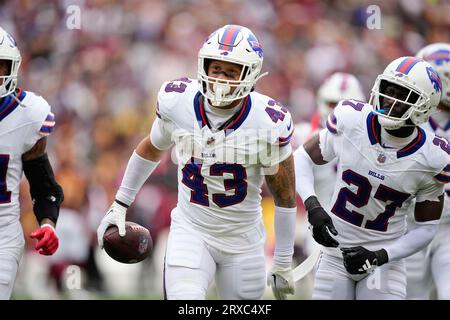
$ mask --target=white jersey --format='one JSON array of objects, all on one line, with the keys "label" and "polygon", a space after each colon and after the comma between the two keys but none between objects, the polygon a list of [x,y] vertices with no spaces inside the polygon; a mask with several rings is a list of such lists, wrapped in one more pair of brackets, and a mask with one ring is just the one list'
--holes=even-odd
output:
[{"label": "white jersey", "polygon": [[182,223],[197,230],[209,245],[229,253],[244,252],[262,244],[265,238],[262,220],[261,197],[261,187],[263,180],[263,168],[273,166],[286,159],[291,153],[290,141],[294,129],[289,111],[269,97],[253,92],[243,100],[243,107],[225,123],[220,130],[215,130],[210,127],[203,105],[204,100],[198,89],[197,80],[183,78],[175,81],[164,83],[158,95],[157,120],[176,145],[178,168],[178,203],[172,214],[172,221]]},{"label": "white jersey", "polygon": [[51,112],[49,104],[41,97],[29,92],[17,88],[16,93],[17,99],[21,101],[20,105],[11,95],[5,97],[0,107],[0,214],[0,225],[6,225],[19,220],[20,215],[19,192],[19,188],[22,175],[22,155],[33,147],[38,140],[48,135],[52,132],[55,123],[54,116]]},{"label": "white jersey", "polygon": [[[336,166],[337,160],[333,160],[324,165],[313,165],[314,183],[314,189],[321,204],[328,212],[331,199],[334,191],[336,180]],[[295,125],[294,137],[292,145],[295,149],[302,145],[322,129],[320,114],[314,114],[310,122],[299,123]]]},{"label": "white jersey", "polygon": [[[422,126],[424,129],[429,131],[436,135],[444,138],[448,141],[450,141],[450,119],[444,127],[439,126],[437,122],[432,118],[430,117],[429,121],[423,124]],[[445,197],[444,206],[441,219],[441,223],[450,223],[450,184],[445,184]]]},{"label": "white jersey", "polygon": [[[323,157],[327,161],[337,158],[338,160],[336,188],[332,200],[331,216],[338,233],[337,239],[342,247],[363,246],[370,250],[378,250],[406,233],[406,217],[412,201],[422,202],[426,200],[435,201],[443,192],[444,183],[450,181],[449,148],[447,142],[419,128],[415,140],[400,150],[382,148],[380,144],[380,126],[371,106],[354,100],[342,100],[327,120],[327,128],[320,132],[320,145]],[[338,249],[325,248],[331,254],[342,256]]]}]

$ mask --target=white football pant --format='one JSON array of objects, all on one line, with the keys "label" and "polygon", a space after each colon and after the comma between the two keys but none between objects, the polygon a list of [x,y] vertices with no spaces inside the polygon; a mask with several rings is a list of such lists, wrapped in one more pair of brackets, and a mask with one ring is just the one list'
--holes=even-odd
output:
[{"label": "white football pant", "polygon": [[176,299],[191,300],[204,300],[208,289],[214,278],[220,300],[235,300],[239,299],[252,300],[262,299],[265,289],[266,275],[264,249],[263,244],[256,251],[236,254],[226,253],[213,248],[206,244],[196,232],[172,225],[169,234],[165,259],[164,272],[163,276],[165,297],[170,300]]},{"label": "white football pant", "polygon": [[430,294],[434,285],[437,295],[437,299],[442,300],[450,300],[450,223],[445,223],[440,225],[437,233],[432,241],[427,247],[415,254],[405,259],[407,274],[407,299],[417,299],[426,300],[430,299]]},{"label": "white football pant", "polygon": [[10,299],[11,294],[13,289],[17,273],[19,261],[20,261],[25,243],[23,233],[22,227],[19,221],[0,227],[0,299],[3,300]]},{"label": "white football pant", "polygon": [[343,263],[343,258],[332,256],[322,252],[319,258],[315,279],[312,300],[394,300],[405,299],[406,295],[406,273],[403,261],[394,261],[375,268],[372,273],[361,275],[352,275],[347,272]]}]

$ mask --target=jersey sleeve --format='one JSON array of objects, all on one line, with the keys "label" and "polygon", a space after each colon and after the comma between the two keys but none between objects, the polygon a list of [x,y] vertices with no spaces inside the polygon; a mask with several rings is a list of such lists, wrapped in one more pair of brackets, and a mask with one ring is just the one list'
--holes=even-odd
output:
[{"label": "jersey sleeve", "polygon": [[26,93],[31,95],[30,101],[27,105],[27,112],[31,125],[27,135],[25,145],[28,150],[32,148],[38,140],[48,136],[54,131],[56,120],[54,113],[51,111],[51,107],[45,99],[32,93]]},{"label": "jersey sleeve", "polygon": [[341,148],[344,134],[351,137],[352,135],[352,131],[358,123],[359,124],[370,111],[371,107],[367,104],[354,100],[341,100],[329,115],[325,124],[325,128],[320,131],[320,146],[322,155],[325,161],[329,162],[339,155],[337,154]]},{"label": "jersey sleeve", "polygon": [[339,104],[329,115],[326,122],[326,127],[319,132],[319,143],[322,155],[324,160],[328,162],[332,161],[337,156],[337,152],[339,143],[342,139],[343,125],[343,118],[345,117],[345,113]]},{"label": "jersey sleeve", "polygon": [[418,202],[429,201],[437,201],[439,196],[443,194],[444,190],[444,184],[440,182],[436,179],[429,179],[418,192],[416,195],[416,201]]},{"label": "jersey sleeve", "polygon": [[37,133],[39,137],[45,137],[50,135],[53,131],[55,127],[56,122],[55,115],[51,111],[51,107],[46,100],[41,97],[38,98],[35,108],[37,109],[35,113],[37,125],[36,128],[38,131]]},{"label": "jersey sleeve", "polygon": [[184,91],[186,85],[185,82],[190,80],[184,77],[183,79],[165,82],[162,85],[158,93],[156,108],[156,117],[151,129],[150,136],[150,140],[155,147],[161,150],[166,150],[173,144],[172,135],[174,127],[172,116],[174,111],[174,108]]},{"label": "jersey sleeve", "polygon": [[417,202],[430,201],[436,201],[439,196],[442,195],[446,186],[450,181],[450,150],[448,141],[440,137],[436,136],[432,138],[434,150],[433,148],[427,156],[429,166],[432,168],[432,178],[430,175],[426,175],[427,179],[417,194],[416,197]]},{"label": "jersey sleeve", "polygon": [[450,163],[448,164],[447,164],[445,168],[436,175],[434,177],[435,180],[443,184],[446,184],[450,182]]},{"label": "jersey sleeve", "polygon": [[194,80],[187,78],[180,78],[180,79],[164,82],[160,88],[157,99],[157,104],[156,113],[157,117],[163,120],[171,120],[175,114],[176,110],[174,110],[180,99],[185,96],[188,86],[192,85]]},{"label": "jersey sleeve", "polygon": [[50,111],[44,121],[39,131],[39,133],[43,136],[47,136],[51,134],[53,132],[55,124],[55,118],[54,114]]},{"label": "jersey sleeve", "polygon": [[267,152],[261,159],[262,164],[267,167],[274,166],[288,158],[292,153],[291,141],[294,133],[294,126],[291,115],[287,108],[286,108],[279,104],[275,105],[270,105],[266,109],[267,114],[271,120],[272,129],[271,129]]},{"label": "jersey sleeve", "polygon": [[173,144],[172,135],[173,129],[172,131],[173,126],[171,120],[164,120],[158,117],[157,117],[153,123],[150,134],[150,141],[157,149],[162,150],[166,150]]}]

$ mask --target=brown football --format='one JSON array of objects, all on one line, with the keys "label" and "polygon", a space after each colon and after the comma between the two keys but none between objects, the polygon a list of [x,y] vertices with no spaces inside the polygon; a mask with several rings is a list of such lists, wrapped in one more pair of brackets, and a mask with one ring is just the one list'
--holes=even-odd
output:
[{"label": "brown football", "polygon": [[103,236],[104,248],[108,255],[115,260],[119,262],[128,264],[140,262],[141,261],[148,257],[153,247],[153,242],[150,233],[148,229],[136,223],[126,221],[125,225],[126,229],[126,235],[120,238],[117,226],[113,225],[108,228]]}]

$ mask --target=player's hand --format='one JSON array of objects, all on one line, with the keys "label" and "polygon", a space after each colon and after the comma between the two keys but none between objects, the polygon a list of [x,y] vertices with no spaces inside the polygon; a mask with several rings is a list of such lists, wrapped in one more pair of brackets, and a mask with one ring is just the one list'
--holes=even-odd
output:
[{"label": "player's hand", "polygon": [[383,265],[384,263],[388,262],[388,256],[386,250],[383,249],[375,251],[371,251],[361,246],[356,246],[358,247],[341,248],[343,255],[344,261],[344,265],[347,271],[351,274],[361,274],[368,273],[372,271],[374,267]]},{"label": "player's hand", "polygon": [[274,266],[269,273],[267,277],[267,282],[268,286],[272,288],[272,292],[277,300],[286,300],[287,294],[295,294],[295,288],[293,278],[292,269],[290,268],[284,269]]},{"label": "player's hand", "polygon": [[59,240],[56,234],[54,227],[49,224],[43,224],[37,231],[31,233],[30,237],[38,240],[35,246],[35,250],[39,251],[40,254],[45,255],[53,255],[59,247]]},{"label": "player's hand", "polygon": [[308,220],[312,227],[313,238],[320,244],[327,247],[338,247],[339,242],[334,239],[330,234],[331,232],[335,237],[338,233],[334,226],[331,218],[321,206],[318,206],[308,211]]},{"label": "player's hand", "polygon": [[102,220],[97,230],[97,237],[99,246],[103,249],[103,236],[108,227],[112,225],[117,225],[119,234],[122,238],[126,233],[125,224],[126,212],[127,208],[118,203],[115,200],[105,215]]}]

